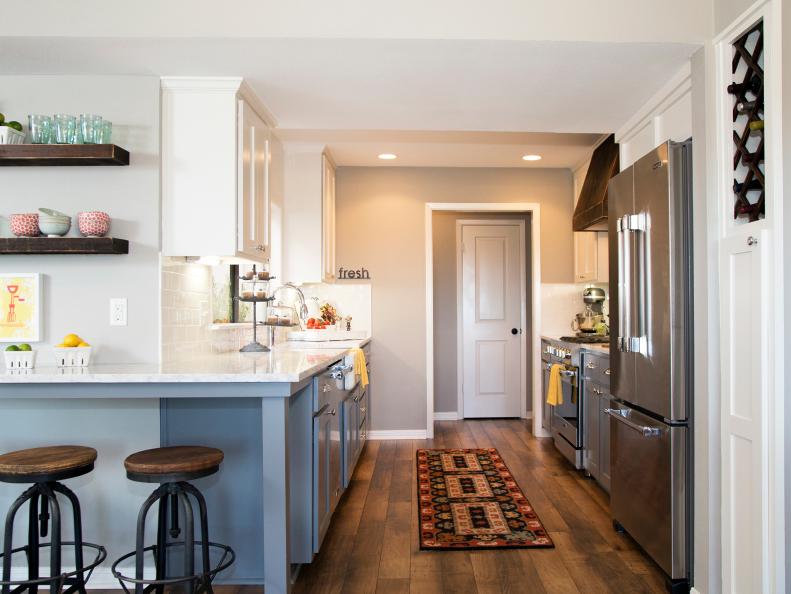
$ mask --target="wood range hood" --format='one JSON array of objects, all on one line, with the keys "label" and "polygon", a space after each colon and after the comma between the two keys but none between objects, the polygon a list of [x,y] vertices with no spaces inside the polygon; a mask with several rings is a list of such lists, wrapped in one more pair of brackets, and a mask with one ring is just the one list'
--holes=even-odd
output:
[{"label": "wood range hood", "polygon": [[614,134],[610,134],[593,152],[590,163],[573,216],[573,231],[608,231],[608,183],[611,177],[619,173],[619,146],[615,141]]}]

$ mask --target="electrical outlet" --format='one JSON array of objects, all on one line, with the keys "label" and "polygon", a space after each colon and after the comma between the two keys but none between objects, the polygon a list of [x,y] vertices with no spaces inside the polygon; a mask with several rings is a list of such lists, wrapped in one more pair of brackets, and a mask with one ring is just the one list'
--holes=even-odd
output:
[{"label": "electrical outlet", "polygon": [[127,326],[127,298],[110,298],[110,326]]}]

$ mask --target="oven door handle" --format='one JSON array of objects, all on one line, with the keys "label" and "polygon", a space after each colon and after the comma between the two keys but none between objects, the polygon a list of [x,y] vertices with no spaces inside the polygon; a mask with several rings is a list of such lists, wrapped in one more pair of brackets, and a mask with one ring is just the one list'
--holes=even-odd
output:
[{"label": "oven door handle", "polygon": [[646,437],[655,437],[661,435],[661,430],[657,428],[638,424],[628,419],[623,410],[607,408],[605,412],[609,415],[625,425],[631,429],[636,431]]},{"label": "oven door handle", "polygon": [[[561,377],[571,377],[576,376],[577,372],[575,371],[563,369],[560,372]],[[552,365],[553,364],[546,364],[545,368],[547,371],[551,371]]]}]

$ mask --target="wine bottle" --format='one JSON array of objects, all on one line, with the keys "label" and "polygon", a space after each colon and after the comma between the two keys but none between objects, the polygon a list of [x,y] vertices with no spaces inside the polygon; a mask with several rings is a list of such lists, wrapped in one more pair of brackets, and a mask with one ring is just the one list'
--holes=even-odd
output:
[{"label": "wine bottle", "polygon": [[[757,179],[752,179],[747,185],[747,191],[754,190],[763,190],[763,184]],[[741,193],[746,184],[741,183],[734,180],[733,189],[734,193]]]},{"label": "wine bottle", "polygon": [[741,101],[736,104],[736,109],[739,114],[746,114],[753,111],[757,105],[757,101]]},{"label": "wine bottle", "polygon": [[733,83],[727,86],[727,92],[731,94],[738,95],[742,94],[750,90],[753,94],[757,94],[762,85],[761,79],[755,74],[750,80],[745,83]]},{"label": "wine bottle", "polygon": [[756,164],[764,162],[764,156],[762,152],[760,153],[743,153],[741,157],[742,162],[746,164],[750,163],[754,163]]},{"label": "wine bottle", "polygon": [[751,132],[756,132],[760,131],[764,129],[764,120],[752,120],[748,122],[748,126]]}]

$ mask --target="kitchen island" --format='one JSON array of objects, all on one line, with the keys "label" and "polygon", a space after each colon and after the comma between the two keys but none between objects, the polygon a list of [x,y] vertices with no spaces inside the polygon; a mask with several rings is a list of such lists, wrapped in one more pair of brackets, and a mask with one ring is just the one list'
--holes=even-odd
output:
[{"label": "kitchen island", "polygon": [[[99,365],[83,368],[38,367],[33,370],[0,372],[0,396],[4,420],[11,425],[30,423],[36,412],[42,416],[49,414],[50,406],[35,407],[34,401],[54,402],[53,410],[71,398],[86,414],[117,402],[154,401],[159,403],[159,445],[204,445],[221,448],[227,456],[219,474],[196,481],[208,501],[212,540],[231,545],[237,552],[237,563],[222,577],[224,582],[264,584],[267,593],[288,593],[294,564],[309,562],[310,558],[293,552],[307,549],[291,540],[310,540],[309,498],[312,488],[312,447],[313,377],[342,360],[349,348],[295,349],[283,344],[269,353],[215,355],[187,362],[152,365]],[[124,550],[110,550],[110,558],[117,557],[134,547],[134,524],[120,525],[111,513],[101,517],[103,531],[122,533],[113,540],[128,544]],[[93,441],[89,430],[70,432],[66,425],[58,436],[74,443],[97,446],[100,462],[104,449]],[[106,473],[117,473],[115,485],[134,492],[141,503],[146,491],[124,479],[124,468],[116,463]],[[76,489],[81,498],[84,490],[101,489],[101,475]],[[125,431],[136,431],[125,418],[120,418],[118,432],[120,442]],[[2,448],[28,447],[28,443],[16,444],[4,437]],[[96,514],[112,507],[112,502],[100,500]],[[42,444],[52,436],[41,435]]]}]

